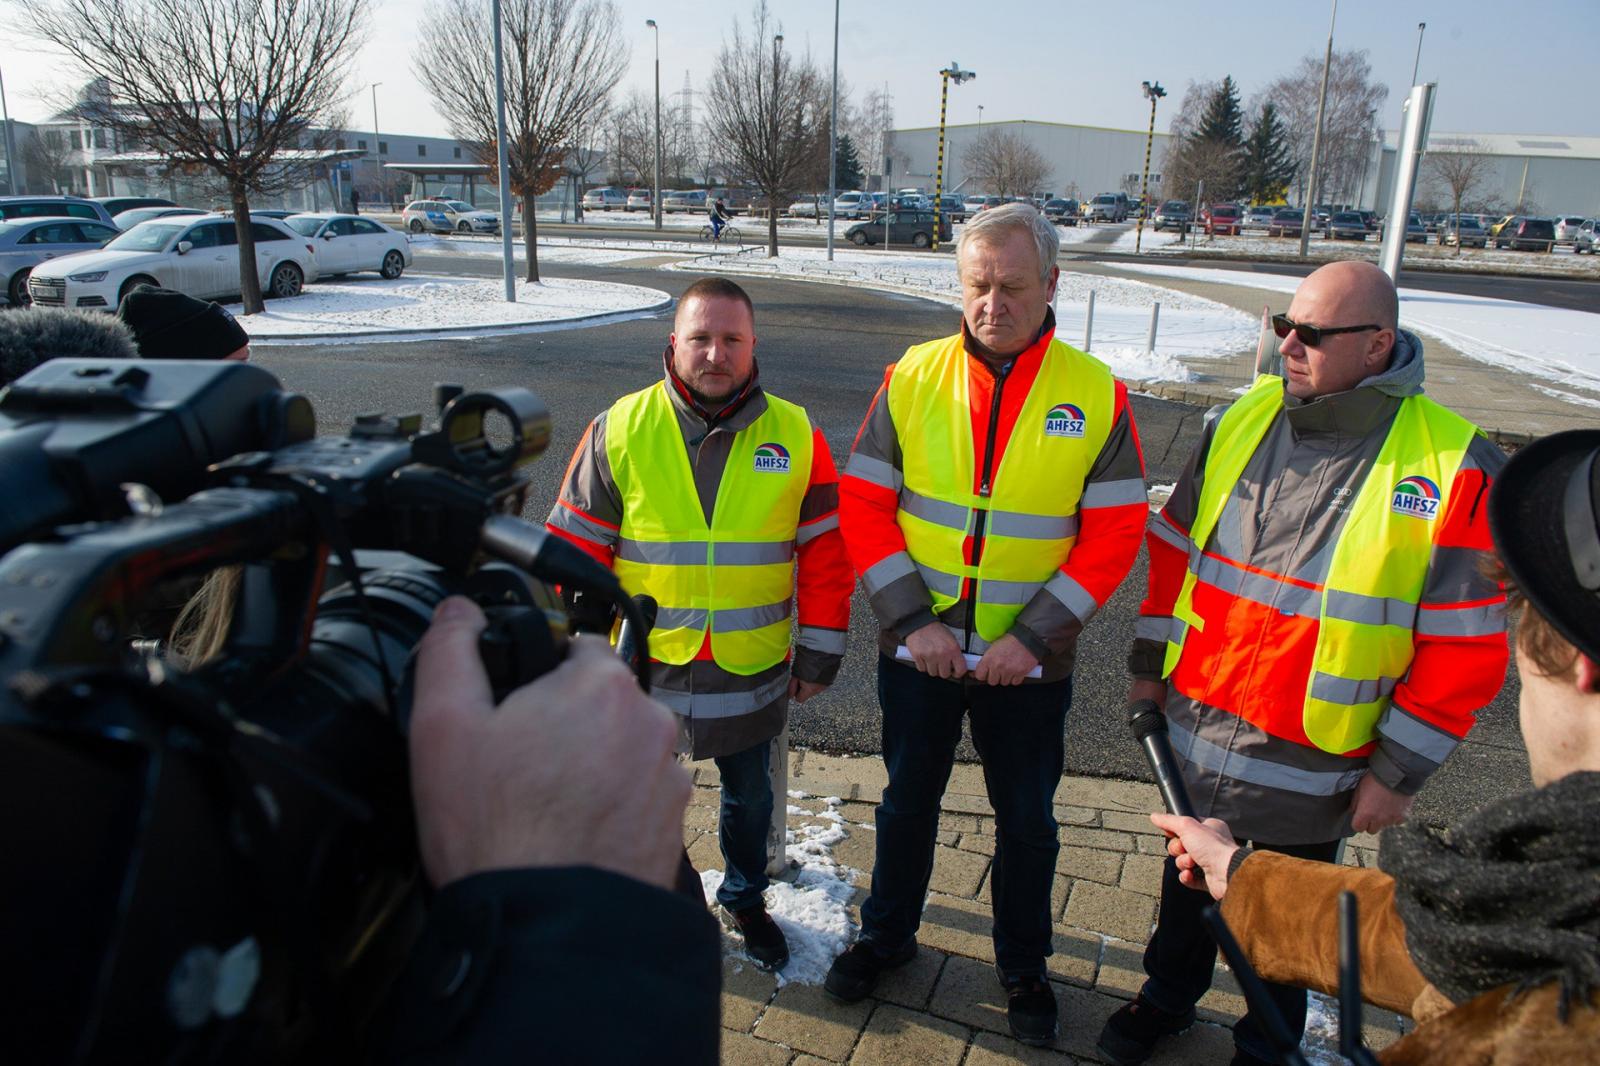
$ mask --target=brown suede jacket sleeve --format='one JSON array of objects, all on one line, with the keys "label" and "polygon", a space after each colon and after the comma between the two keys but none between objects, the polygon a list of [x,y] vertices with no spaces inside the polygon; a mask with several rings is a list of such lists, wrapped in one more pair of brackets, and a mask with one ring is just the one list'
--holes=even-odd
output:
[{"label": "brown suede jacket sleeve", "polygon": [[1408,957],[1403,926],[1394,905],[1393,879],[1377,870],[1332,865],[1257,850],[1248,855],[1229,879],[1221,914],[1262,978],[1330,994],[1338,992],[1338,898],[1343,891],[1354,892],[1358,900],[1362,991],[1366,1002],[1410,1016],[1415,1002],[1429,984]]}]

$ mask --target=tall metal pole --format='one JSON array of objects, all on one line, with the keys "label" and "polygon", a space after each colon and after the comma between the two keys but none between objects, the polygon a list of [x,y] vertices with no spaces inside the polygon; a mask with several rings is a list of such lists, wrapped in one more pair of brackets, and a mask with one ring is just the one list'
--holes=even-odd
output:
[{"label": "tall metal pole", "polygon": [[[504,66],[502,43],[502,17],[500,0],[492,0],[493,36],[495,71],[497,168],[498,177],[502,240],[504,292],[507,302],[516,302],[513,243],[511,231],[512,205],[509,177]],[[528,232],[533,220],[524,218],[524,232]]]},{"label": "tall metal pole", "polygon": [[1167,94],[1158,82],[1143,82],[1143,91],[1150,100],[1151,110],[1149,128],[1147,134],[1147,146],[1144,164],[1141,198],[1141,207],[1136,223],[1136,254],[1140,253],[1142,245],[1142,231],[1144,218],[1148,212],[1148,184],[1154,125],[1158,100]]},{"label": "tall metal pole", "polygon": [[1422,49],[1423,37],[1426,26],[1426,22],[1419,22],[1418,27],[1418,38],[1414,68],[1412,85],[1416,86],[1418,74],[1420,67],[1420,54]]},{"label": "tall metal pole", "polygon": [[835,0],[835,16],[834,27],[830,130],[828,219],[826,247],[828,261],[834,261],[835,229],[835,202],[837,198],[838,80],[838,59],[840,0]]},{"label": "tall metal pole", "polygon": [[378,183],[380,194],[388,207],[388,196],[383,171],[383,165],[379,148],[380,138],[376,89],[382,82],[373,82],[370,87],[372,96],[374,131],[373,148],[375,177]]},{"label": "tall metal pole", "polygon": [[1397,281],[1405,245],[1405,236],[1415,188],[1428,135],[1435,84],[1429,83],[1413,87],[1405,104],[1405,112],[1396,159],[1396,179],[1378,264],[1393,281]]},{"label": "tall metal pole", "polygon": [[13,128],[6,103],[3,79],[3,73],[0,73],[0,118],[4,123],[4,144],[6,152],[8,187],[8,195],[17,195],[17,162]]},{"label": "tall metal pole", "polygon": [[983,117],[984,105],[977,105],[978,117],[978,124],[980,132],[983,122]]},{"label": "tall metal pole", "polygon": [[1299,249],[1299,254],[1303,257],[1308,254],[1309,237],[1313,219],[1316,196],[1318,156],[1323,129],[1327,88],[1330,70],[1334,28],[1337,12],[1337,0],[1333,0],[1323,74],[1320,91],[1307,183],[1307,198],[1304,207]]},{"label": "tall metal pole", "polygon": [[655,45],[655,136],[654,185],[652,199],[652,210],[655,229],[659,231],[663,226],[663,220],[661,198],[662,144],[660,92],[659,27],[654,19],[648,19],[646,25],[654,31]]}]

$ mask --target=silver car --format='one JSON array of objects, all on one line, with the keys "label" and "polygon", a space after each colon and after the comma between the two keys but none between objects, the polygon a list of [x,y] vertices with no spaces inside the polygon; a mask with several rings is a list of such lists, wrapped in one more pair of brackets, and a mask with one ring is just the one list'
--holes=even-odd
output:
[{"label": "silver car", "polygon": [[0,286],[12,306],[28,306],[32,302],[28,292],[27,281],[33,269],[40,263],[77,252],[97,250],[119,234],[116,228],[102,222],[79,218],[43,217],[0,222]]},{"label": "silver car", "polygon": [[283,221],[289,228],[311,239],[316,247],[315,256],[320,276],[337,276],[360,271],[376,271],[387,280],[397,279],[412,262],[412,251],[409,236],[364,216],[332,212],[318,212],[293,215]]},{"label": "silver car", "polygon": [[1273,217],[1276,211],[1276,207],[1259,205],[1247,208],[1240,226],[1241,233],[1251,230],[1266,232],[1270,230]]},{"label": "silver car", "polygon": [[1585,252],[1596,255],[1596,249],[1600,244],[1600,220],[1591,219],[1585,221],[1578,228],[1574,238],[1574,254],[1581,254]]},{"label": "silver car", "polygon": [[1565,216],[1555,218],[1555,244],[1574,244],[1577,233],[1587,219],[1580,216]]}]

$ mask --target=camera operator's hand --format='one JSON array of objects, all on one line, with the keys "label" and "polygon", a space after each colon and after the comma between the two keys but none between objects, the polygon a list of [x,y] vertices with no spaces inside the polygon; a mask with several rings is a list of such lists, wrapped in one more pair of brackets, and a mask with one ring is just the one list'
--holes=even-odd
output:
[{"label": "camera operator's hand", "polygon": [[672,889],[682,856],[681,824],[692,780],[673,755],[678,728],[671,712],[639,691],[631,671],[597,638],[577,638],[564,664],[495,705],[476,643],[487,622],[476,604],[453,596],[440,604],[419,648],[410,735],[412,781],[422,859],[431,881],[440,886],[478,872],[516,867],[594,866]]},{"label": "camera operator's hand", "polygon": [[1239,847],[1226,823],[1214,817],[1203,821],[1164,813],[1155,813],[1150,816],[1152,823],[1169,835],[1168,852],[1173,856],[1178,869],[1180,882],[1191,889],[1208,892],[1218,901],[1223,899],[1227,890],[1229,867]]}]

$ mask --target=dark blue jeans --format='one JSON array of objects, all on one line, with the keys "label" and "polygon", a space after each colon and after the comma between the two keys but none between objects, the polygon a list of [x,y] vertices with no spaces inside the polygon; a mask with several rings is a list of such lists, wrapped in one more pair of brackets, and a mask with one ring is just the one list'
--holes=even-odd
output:
[{"label": "dark blue jeans", "polygon": [[[1193,1007],[1211,986],[1218,948],[1200,916],[1213,901],[1209,893],[1185,887],[1178,879],[1174,861],[1169,857],[1165,864],[1158,924],[1144,954],[1144,965],[1148,978],[1139,994],[1155,1007],[1170,1013],[1182,1013]],[[1303,988],[1264,981],[1268,996],[1297,1040],[1304,1034],[1308,996]],[[1247,1012],[1234,1026],[1235,1045],[1260,1059],[1276,1062],[1276,1056],[1256,1018]],[[1254,841],[1254,848],[1324,862],[1335,861],[1341,841],[1300,845],[1277,845]]]},{"label": "dark blue jeans", "polygon": [[774,803],[769,772],[770,742],[764,741],[744,751],[713,759],[721,775],[721,807],[719,827],[719,840],[725,863],[725,877],[716,894],[718,902],[728,910],[740,910],[759,904],[769,883],[767,873],[767,836]]},{"label": "dark blue jeans", "polygon": [[889,779],[876,813],[876,855],[871,895],[862,908],[862,939],[887,954],[916,936],[931,876],[941,800],[951,771],[964,717],[970,718],[972,738],[982,762],[988,799],[996,814],[996,847],[991,874],[996,962],[1007,977],[1042,974],[1051,949],[1050,899],[1059,844],[1052,803],[1064,761],[1063,725],[1071,700],[1071,680],[1007,687],[937,679],[880,655],[878,667],[878,693],[883,715],[883,749]]}]

